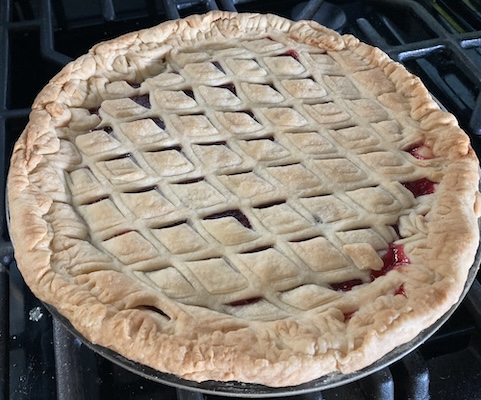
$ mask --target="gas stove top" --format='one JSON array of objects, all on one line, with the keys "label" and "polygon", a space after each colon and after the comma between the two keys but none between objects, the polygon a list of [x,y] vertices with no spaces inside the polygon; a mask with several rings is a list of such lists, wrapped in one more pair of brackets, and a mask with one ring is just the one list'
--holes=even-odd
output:
[{"label": "gas stove top", "polygon": [[[130,372],[92,351],[67,331],[29,291],[16,268],[5,215],[5,183],[11,149],[27,121],[31,104],[36,94],[56,72],[68,62],[86,52],[94,43],[126,32],[154,25],[163,21],[216,9],[244,12],[272,12],[291,19],[313,19],[341,33],[351,33],[368,43],[379,47],[420,77],[437,100],[458,118],[461,125],[471,137],[475,151],[481,156],[481,3],[477,0],[312,0],[308,1],[280,0],[116,0],[2,0],[0,4],[0,192],[0,400],[32,399],[160,399],[199,400],[223,396],[189,391],[157,383]],[[395,363],[360,380],[330,389],[299,395],[302,399],[476,399],[481,391],[481,286],[478,276],[463,303],[438,332],[419,348]]]}]

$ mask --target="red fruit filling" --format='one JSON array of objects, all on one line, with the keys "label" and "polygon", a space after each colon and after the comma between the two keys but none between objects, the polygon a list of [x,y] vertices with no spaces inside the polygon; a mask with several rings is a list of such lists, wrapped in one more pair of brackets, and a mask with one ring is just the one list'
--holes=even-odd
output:
[{"label": "red fruit filling", "polygon": [[136,230],[129,229],[125,229],[127,230],[124,230],[113,235],[108,239],[111,239],[116,238],[127,234],[132,232],[136,232]]},{"label": "red fruit filling", "polygon": [[146,306],[141,306],[135,307],[140,310],[141,310],[154,312],[161,315],[161,316],[165,317],[170,320],[170,317],[161,310],[155,306],[145,305]]},{"label": "red fruit filling", "polygon": [[191,98],[195,100],[195,96],[193,90],[189,89],[185,89],[183,90],[184,94],[185,94]]},{"label": "red fruit filling", "polygon": [[228,303],[227,305],[229,306],[236,307],[254,304],[262,300],[262,297],[256,297],[252,298],[244,299]]},{"label": "red fruit filling", "polygon": [[404,289],[404,284],[401,284],[397,289],[394,294],[397,295],[403,295],[401,296],[407,297],[407,296]]},{"label": "red fruit filling", "polygon": [[99,116],[99,111],[100,107],[93,107],[95,108],[91,108],[88,110],[90,113],[90,114]]},{"label": "red fruit filling", "polygon": [[141,84],[139,83],[131,82],[127,82],[131,87],[135,89],[140,88]]},{"label": "red fruit filling", "polygon": [[156,117],[150,119],[160,128],[163,129],[167,128],[166,127],[165,122],[161,119]]},{"label": "red fruit filling", "polygon": [[417,144],[405,150],[417,159],[421,160],[432,159],[433,157],[432,153],[430,148],[422,144]]},{"label": "red fruit filling", "polygon": [[352,318],[352,317],[355,313],[357,310],[354,311],[346,313],[343,313],[344,317],[344,321],[346,321]]},{"label": "red fruit filling", "polygon": [[401,237],[400,230],[398,229],[400,229],[398,225],[391,225],[391,227],[396,233],[398,237]]},{"label": "red fruit filling", "polygon": [[223,73],[225,73],[225,71],[219,62],[215,61],[211,63],[217,68],[217,69]]},{"label": "red fruit filling", "polygon": [[338,283],[331,283],[330,285],[333,290],[340,291],[349,291],[355,286],[356,286],[360,285],[364,283],[361,279],[353,279],[351,280],[350,280]]},{"label": "red fruit filling", "polygon": [[220,88],[222,88],[227,89],[235,95],[236,95],[236,88],[234,84],[233,83],[229,83],[227,84],[226,84],[218,86]]},{"label": "red fruit filling", "polygon": [[282,55],[287,56],[293,57],[294,59],[299,60],[299,54],[296,50],[292,49],[290,49],[283,53]]},{"label": "red fruit filling", "polygon": [[132,100],[141,106],[150,109],[151,107],[149,96],[150,95],[146,94],[144,95],[140,95],[131,97]]},{"label": "red fruit filling", "polygon": [[415,181],[403,183],[403,184],[406,188],[412,192],[415,197],[419,197],[420,196],[434,193],[435,189],[435,183],[430,180],[427,178],[422,178],[420,179]]},{"label": "red fruit filling", "polygon": [[406,265],[411,263],[409,258],[406,255],[404,251],[404,246],[400,244],[390,244],[386,253],[382,258],[383,262],[383,266],[381,270],[377,271],[371,271],[371,281],[373,281],[379,277],[386,275],[390,271],[402,265]]},{"label": "red fruit filling", "polygon": [[252,229],[252,226],[247,216],[239,210],[229,210],[227,211],[207,216],[203,219],[209,220],[210,219],[217,219],[229,217],[233,217],[244,226],[247,228]]}]

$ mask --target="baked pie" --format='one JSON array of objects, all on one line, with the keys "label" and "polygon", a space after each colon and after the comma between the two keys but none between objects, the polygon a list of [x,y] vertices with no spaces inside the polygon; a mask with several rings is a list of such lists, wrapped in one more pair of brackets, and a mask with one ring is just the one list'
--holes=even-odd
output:
[{"label": "baked pie", "polygon": [[194,381],[237,381],[274,386],[297,385],[337,371],[348,373],[366,367],[436,322],[460,297],[478,245],[478,160],[453,115],[441,111],[420,81],[378,49],[309,21],[294,22],[272,15],[214,12],[172,21],[96,45],[90,52],[69,64],[37,95],[28,125],[14,147],[8,183],[11,230],[19,268],[34,294],[57,309],[87,339],[150,367]]}]

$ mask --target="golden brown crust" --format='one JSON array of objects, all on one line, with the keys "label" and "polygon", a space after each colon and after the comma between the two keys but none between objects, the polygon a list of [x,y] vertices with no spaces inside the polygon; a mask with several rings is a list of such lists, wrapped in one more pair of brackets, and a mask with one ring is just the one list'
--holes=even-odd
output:
[{"label": "golden brown crust", "polygon": [[[275,386],[296,385],[336,371],[348,373],[369,365],[399,345],[410,340],[441,317],[459,299],[478,244],[478,162],[466,136],[452,115],[440,111],[420,81],[381,52],[349,35],[341,36],[313,22],[292,22],[272,15],[213,13],[169,22],[96,45],[90,52],[69,64],[44,88],[35,101],[29,123],[13,150],[8,185],[11,227],[18,265],[28,285],[40,299],[55,306],[85,338],[154,368],[194,380],[236,380]],[[204,48],[261,38],[313,55],[327,54],[347,71],[353,81],[370,95],[363,98],[349,97],[352,89],[332,73],[324,82],[346,92],[343,100],[381,136],[400,137],[386,151],[402,150],[412,143],[423,143],[435,155],[431,160],[411,160],[407,167],[414,180],[423,177],[411,165],[429,170],[430,177],[437,182],[436,191],[425,200],[416,200],[396,184],[385,183],[394,192],[403,192],[402,200],[413,212],[401,215],[399,223],[402,238],[396,238],[392,230],[385,234],[403,246],[411,262],[357,289],[342,293],[312,283],[285,286],[294,279],[289,264],[280,264],[275,273],[283,277],[269,302],[282,301],[283,308],[271,314],[266,304],[252,305],[248,315],[226,311],[226,304],[240,299],[232,295],[221,308],[208,295],[197,305],[175,295],[193,290],[136,232],[134,227],[103,226],[115,212],[99,193],[88,201],[88,183],[74,196],[72,179],[89,179],[88,167],[75,175],[87,156],[74,146],[67,131],[83,132],[76,145],[111,146],[104,135],[94,130],[100,121],[99,116],[87,110],[98,108],[100,99],[106,100],[101,107],[134,107],[129,103],[108,103],[135,91],[130,84],[141,83],[163,71],[166,57],[181,65],[182,48]],[[244,298],[260,296],[258,285],[248,288],[235,279],[223,286],[205,275],[214,265],[190,260],[189,271],[213,292],[229,287]],[[273,106],[262,111],[267,122],[283,117],[282,123],[295,129],[307,118],[319,118],[331,109],[308,104],[304,117]],[[361,272],[370,261],[380,270],[377,248],[358,241],[345,243],[347,253]],[[290,245],[308,266],[314,250],[336,258],[323,241],[292,241]],[[238,237],[253,235],[240,227],[232,237],[214,220],[204,220],[205,230],[230,246],[237,246]],[[190,235],[188,225],[181,230],[155,231],[156,238],[177,255],[184,250],[176,235]],[[283,89],[295,96],[307,89],[310,97],[322,92],[306,75],[286,83]],[[178,157],[173,143],[169,152],[149,156],[153,168],[166,160],[188,174],[191,168]],[[376,101],[403,123],[402,132],[393,128],[393,121],[361,114]],[[248,89],[257,102],[275,99],[267,86],[251,83]],[[161,280],[155,285],[140,276],[160,266],[170,286],[160,290]],[[293,174],[305,176],[305,170],[275,166],[268,170],[283,183]],[[356,155],[366,165],[392,171],[379,160],[381,150]],[[262,194],[248,191],[254,181],[239,181],[239,176],[231,175],[224,182],[259,199]],[[175,118],[187,129],[198,129],[206,121],[194,113],[192,122],[182,115]],[[123,191],[125,210],[143,218],[152,215],[149,207],[129,210],[129,191]],[[273,275],[269,262],[258,261],[254,270],[261,281]],[[268,140],[255,150],[246,142],[243,149],[254,158],[271,150]],[[373,193],[353,190],[350,195],[367,208],[375,206],[368,200]],[[335,122],[332,128],[352,139],[352,127]],[[218,121],[246,120],[247,116],[232,115],[227,108]],[[322,208],[325,220],[335,220],[340,208]],[[241,161],[224,148],[219,156],[233,165]],[[325,173],[340,170],[334,159],[323,163]],[[117,179],[107,162],[97,163],[112,180]],[[303,132],[297,142],[313,146],[309,132]],[[166,104],[174,93],[162,91],[155,97]],[[307,195],[303,204],[314,207],[309,201],[312,191],[308,186],[298,189]],[[144,262],[135,259],[138,249],[153,256]],[[280,209],[285,217],[278,230],[292,223],[285,208]],[[188,107],[189,99],[178,92],[174,100]],[[201,147],[194,150],[196,157],[213,156]],[[157,206],[155,214],[172,212],[166,204]],[[238,253],[249,264],[249,248],[243,248]],[[278,255],[260,245],[269,261]],[[212,89],[206,86],[198,90],[207,100]],[[229,67],[236,69],[254,66],[244,61]],[[130,129],[141,130],[132,120],[123,120]],[[282,70],[275,60],[267,59],[270,68]],[[120,155],[135,150],[124,146],[114,154]],[[81,208],[94,204],[91,215]],[[208,124],[201,133],[193,130],[193,136],[209,132]],[[265,208],[257,207],[255,213],[266,215]],[[233,99],[228,92],[220,103]],[[173,223],[187,218],[178,214]],[[258,129],[252,121],[248,129]],[[115,164],[127,168],[122,160]],[[142,197],[149,205],[148,193]]]}]

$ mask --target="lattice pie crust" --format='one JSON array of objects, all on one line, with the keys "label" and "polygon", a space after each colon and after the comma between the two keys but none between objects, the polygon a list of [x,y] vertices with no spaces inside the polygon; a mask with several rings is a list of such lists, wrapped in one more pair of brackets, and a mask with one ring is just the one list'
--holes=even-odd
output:
[{"label": "lattice pie crust", "polygon": [[380,51],[348,35],[342,36],[312,22],[292,22],[276,16],[215,12],[170,22],[99,44],[63,69],[40,93],[33,106],[30,122],[14,148],[8,184],[11,228],[19,268],[32,291],[42,300],[55,306],[86,338],[154,368],[192,380],[234,380],[280,386],[300,384],[337,370],[346,373],[365,367],[435,322],[460,296],[478,244],[477,209],[478,162],[467,138],[452,115],[440,111],[419,80]]}]

